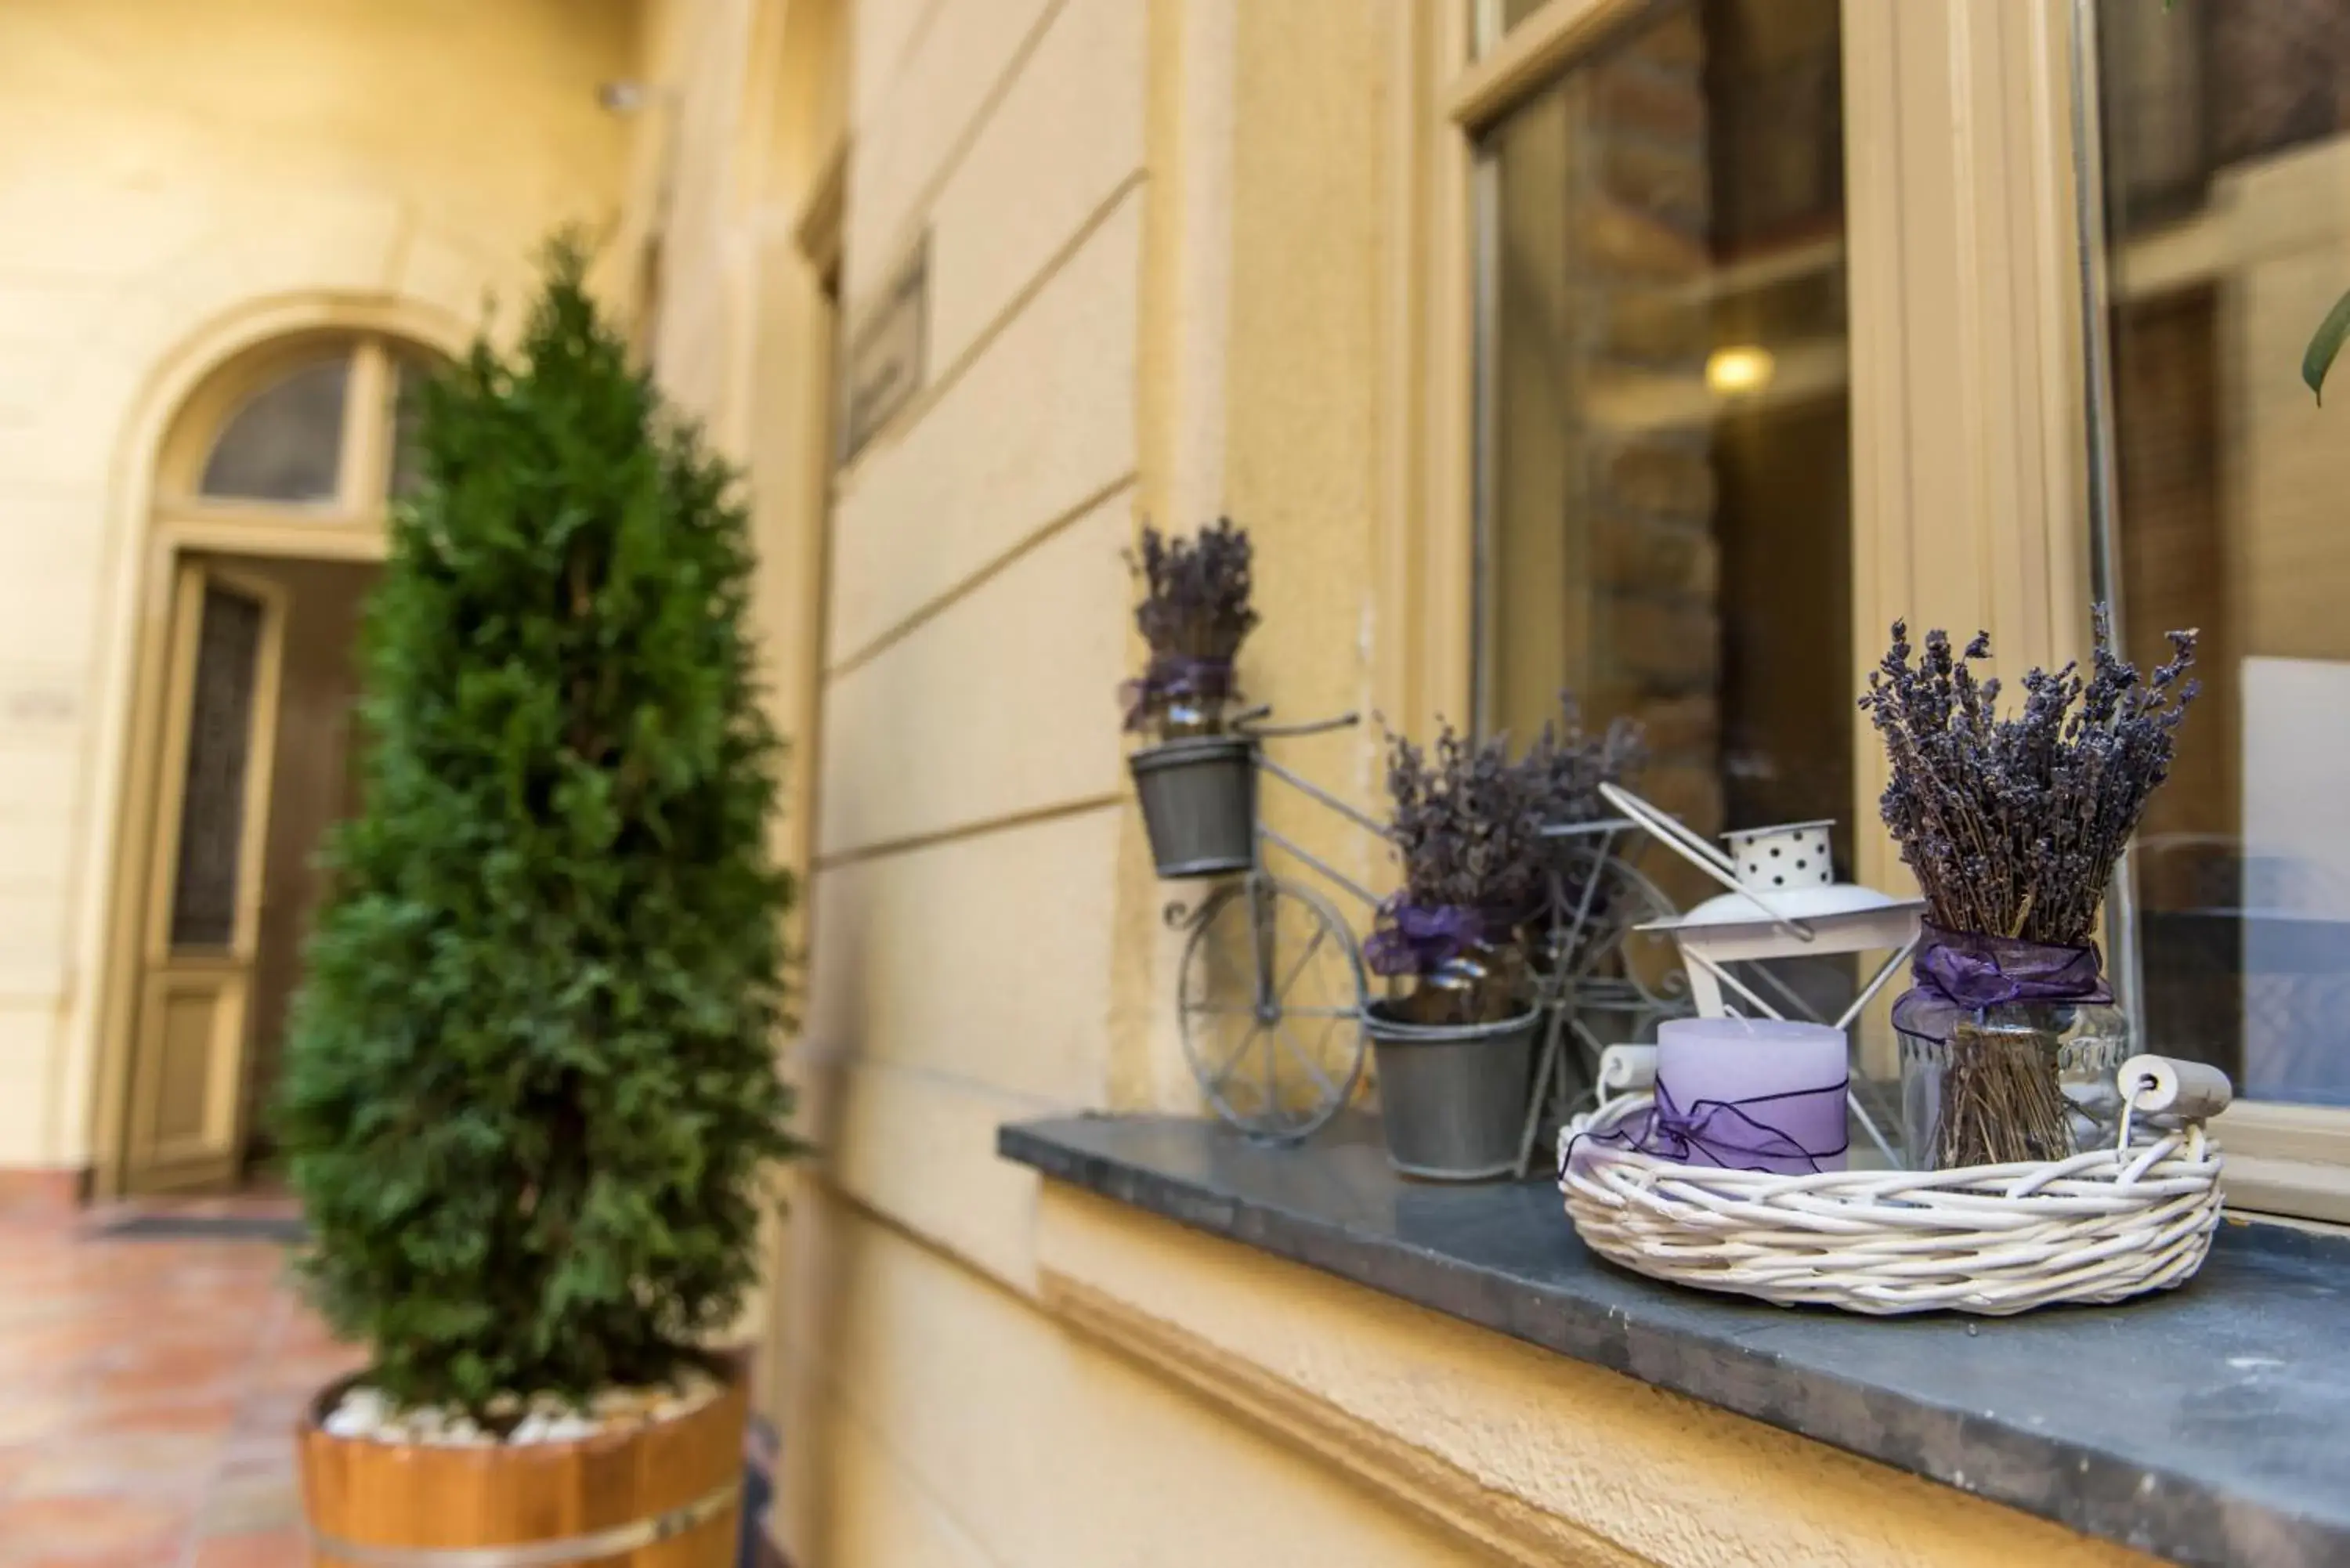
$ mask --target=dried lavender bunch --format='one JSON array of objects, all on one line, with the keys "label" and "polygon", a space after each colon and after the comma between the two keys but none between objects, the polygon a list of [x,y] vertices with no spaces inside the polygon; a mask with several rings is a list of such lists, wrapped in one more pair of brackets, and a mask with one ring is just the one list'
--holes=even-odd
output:
[{"label": "dried lavender bunch", "polygon": [[1542,836],[1547,782],[1534,755],[1513,762],[1505,735],[1472,744],[1446,724],[1430,752],[1390,732],[1388,784],[1392,802],[1391,832],[1405,867],[1404,901],[1418,908],[1474,909],[1499,925],[1514,924],[1533,909],[1542,897]]},{"label": "dried lavender bunch", "polygon": [[1931,631],[1914,664],[1906,623],[1894,623],[1891,645],[1860,701],[1885,742],[1892,769],[1880,810],[1919,883],[1934,925],[2066,947],[2086,942],[2095,928],[2105,889],[2154,789],[2168,776],[2177,728],[2199,687],[2185,676],[2194,659],[2195,631],[2168,633],[2173,657],[2147,679],[2113,650],[2108,613],[2097,609],[2092,670],[2085,678],[2072,662],[2053,673],[2036,668],[2024,677],[2022,709],[2006,719],[1996,713],[2002,683],[1971,669],[1991,654],[1987,632],[1955,655],[1946,632]]},{"label": "dried lavender bunch", "polygon": [[[1614,812],[1598,792],[1601,784],[1627,784],[1648,761],[1644,734],[1637,722],[1619,717],[1596,734],[1585,730],[1579,703],[1572,693],[1561,693],[1559,716],[1546,722],[1524,758],[1544,826],[1556,827],[1593,822]],[[1556,969],[1576,957],[1568,940],[1586,931],[1586,919],[1606,913],[1606,882],[1592,889],[1592,875],[1603,866],[1602,842],[1587,836],[1544,836],[1541,851],[1545,910],[1537,912],[1536,929],[1528,932],[1529,953],[1542,969]]]},{"label": "dried lavender bunch", "polygon": [[1230,661],[1259,618],[1252,604],[1252,546],[1247,534],[1224,517],[1189,539],[1167,536],[1146,524],[1138,550],[1128,556],[1142,597],[1135,610],[1136,625],[1155,656]]},{"label": "dried lavender bunch", "polygon": [[1594,821],[1611,813],[1598,790],[1602,783],[1622,784],[1637,774],[1647,761],[1646,741],[1638,724],[1619,717],[1596,735],[1585,730],[1579,703],[1572,693],[1562,693],[1560,717],[1546,722],[1523,761],[1538,793],[1544,822],[1555,826]]}]

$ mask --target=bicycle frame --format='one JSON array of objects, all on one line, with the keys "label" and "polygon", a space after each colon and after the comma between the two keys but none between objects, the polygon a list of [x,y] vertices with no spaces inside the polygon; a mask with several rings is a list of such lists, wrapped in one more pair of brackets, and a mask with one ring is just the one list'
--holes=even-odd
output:
[{"label": "bicycle frame", "polygon": [[[1384,843],[1392,841],[1392,835],[1383,824],[1267,756],[1262,742],[1265,738],[1284,738],[1330,732],[1359,723],[1359,715],[1351,713],[1310,724],[1268,728],[1242,726],[1252,743],[1251,760],[1260,777],[1271,775],[1368,832]],[[1264,875],[1264,845],[1274,844],[1376,912],[1380,901],[1378,897],[1268,824],[1260,808],[1255,831],[1255,852],[1252,871]]]},{"label": "bicycle frame", "polygon": [[[1623,838],[1641,826],[1627,816],[1545,827],[1546,839],[1579,841],[1589,846],[1589,874],[1553,868],[1541,922],[1544,933],[1534,963],[1537,1003],[1545,1015],[1536,1082],[1517,1164],[1523,1174],[1542,1120],[1566,1110],[1574,1082],[1565,1059],[1572,1039],[1578,1054],[1595,1055],[1614,1039],[1603,1039],[1577,1014],[1587,1001],[1607,1010],[1661,1014],[1678,1011],[1676,996],[1651,994],[1637,979],[1629,982],[1637,994],[1617,997],[1626,983],[1593,973],[1607,954],[1590,946],[1593,934],[1622,892],[1650,888],[1618,850]],[[1278,1023],[1282,1012],[1262,909],[1274,898],[1302,898],[1323,906],[1349,948],[1360,985],[1360,933],[1306,887],[1286,880],[1268,865],[1268,846],[1276,847],[1358,902],[1374,918],[1387,900],[1265,820],[1259,784],[1246,870],[1241,873],[1258,953],[1251,1007],[1260,1023]],[[1295,725],[1265,723],[1270,709],[1259,706],[1234,717],[1231,732],[1247,742],[1249,765],[1257,780],[1269,776],[1391,846],[1395,836],[1387,825],[1267,754],[1265,742],[1335,732],[1361,722],[1357,712]],[[1166,909],[1168,924],[1203,927],[1221,904],[1214,896],[1193,911],[1179,902]]]}]

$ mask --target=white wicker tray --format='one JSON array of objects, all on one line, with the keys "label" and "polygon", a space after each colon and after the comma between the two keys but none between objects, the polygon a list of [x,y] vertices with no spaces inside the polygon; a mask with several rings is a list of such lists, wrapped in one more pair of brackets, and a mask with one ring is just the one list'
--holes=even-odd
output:
[{"label": "white wicker tray", "polygon": [[[2201,1265],[2220,1212],[2220,1157],[2201,1121],[2226,1105],[2226,1082],[2205,1067],[2136,1056],[2118,1074],[2126,1108],[2117,1147],[2054,1161],[1925,1171],[1870,1170],[1791,1176],[1675,1164],[1635,1151],[1573,1140],[1578,1133],[1606,1130],[1649,1107],[1648,1094],[1626,1095],[1562,1131],[1561,1185],[1568,1215],[1589,1247],[1622,1266],[1672,1282],[1792,1304],[1821,1304],[1877,1315],[1942,1309],[2000,1316],[2057,1303],[2107,1303],[2185,1283]],[[1603,1070],[1603,1081],[1621,1085],[1654,1070],[1638,1055],[1619,1060],[1619,1047]]]}]

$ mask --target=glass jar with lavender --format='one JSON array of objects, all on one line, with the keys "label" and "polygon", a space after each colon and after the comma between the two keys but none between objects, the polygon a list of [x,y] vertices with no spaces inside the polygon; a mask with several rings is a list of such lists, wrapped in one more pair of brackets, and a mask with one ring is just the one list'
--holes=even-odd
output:
[{"label": "glass jar with lavender", "polygon": [[2113,1007],[2094,940],[2104,897],[2153,792],[2168,774],[2177,732],[2193,695],[2194,632],[2169,632],[2170,659],[2146,674],[2115,649],[2109,615],[2097,607],[2088,667],[2033,668],[2021,680],[2022,701],[2003,712],[1987,632],[1959,647],[1939,628],[1915,649],[1900,621],[1861,701],[1886,746],[1889,773],[1879,810],[1918,882],[1928,911],[1914,960],[1914,985],[1893,1008],[1903,1056],[1904,1121],[1913,1167],[1938,1168],[2062,1158],[2117,1135],[2118,1095],[2111,1077],[2129,1052],[2128,1023]]},{"label": "glass jar with lavender", "polygon": [[1921,938],[1912,989],[1895,1004],[1894,1019],[1900,1044],[1904,1142],[1913,1169],[2060,1159],[2111,1143],[2117,1136],[2121,1106],[2115,1074],[2131,1052],[2129,1020],[2111,1001],[2094,945],[2056,946],[1939,929],[1929,923]]},{"label": "glass jar with lavender", "polygon": [[2114,1143],[2121,1108],[2115,1074],[2131,1053],[2128,1021],[2117,1007],[2019,1004],[1985,1010],[1959,1022],[1946,1041],[1904,1033],[1900,1039],[1903,1144],[1913,1169],[2060,1159]]}]

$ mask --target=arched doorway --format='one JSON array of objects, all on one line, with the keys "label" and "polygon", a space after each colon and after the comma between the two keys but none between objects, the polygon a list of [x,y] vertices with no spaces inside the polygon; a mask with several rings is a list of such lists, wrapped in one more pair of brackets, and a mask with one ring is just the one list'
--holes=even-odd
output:
[{"label": "arched doorway", "polygon": [[113,1188],[130,1193],[231,1189],[267,1153],[260,1118],[276,1068],[304,940],[325,887],[313,860],[325,830],[356,806],[356,649],[360,610],[382,555],[388,505],[417,482],[404,448],[418,381],[433,361],[429,351],[384,336],[322,331],[273,342],[222,369],[190,397],[158,452],[148,600],[118,888],[122,906],[107,969],[123,1060]]}]

